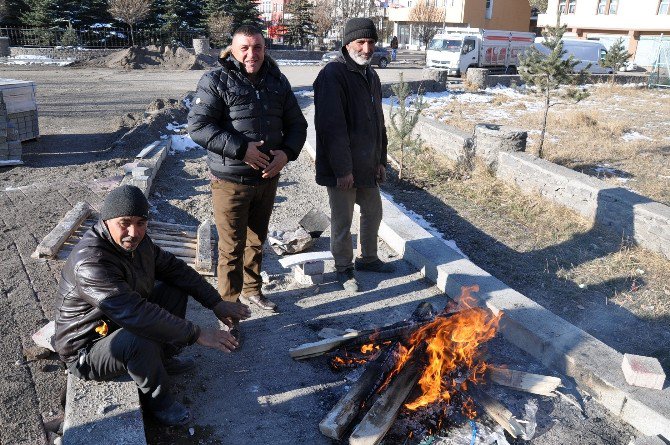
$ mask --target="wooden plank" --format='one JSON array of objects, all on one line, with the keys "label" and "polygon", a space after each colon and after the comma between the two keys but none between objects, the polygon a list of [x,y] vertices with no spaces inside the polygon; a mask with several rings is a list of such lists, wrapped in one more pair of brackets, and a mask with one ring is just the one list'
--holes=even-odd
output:
[{"label": "wooden plank", "polygon": [[374,393],[384,380],[387,373],[392,369],[395,364],[395,351],[397,351],[397,345],[392,348],[386,348],[376,359],[369,362],[365,365],[365,370],[358,380],[352,384],[349,390],[328,413],[320,423],[319,428],[322,434],[333,439],[340,440],[351,423],[358,414],[365,401]]},{"label": "wooden plank", "polygon": [[154,243],[162,247],[167,247],[180,248],[194,250],[196,249],[197,245],[195,242],[189,242],[188,240],[184,241],[178,241],[170,239],[166,239],[158,238],[151,236]]},{"label": "wooden plank", "polygon": [[507,369],[495,367],[490,367],[488,370],[490,380],[497,384],[540,395],[554,397],[557,395],[553,392],[562,383],[560,378],[556,377],[529,373],[521,371]]},{"label": "wooden plank", "polygon": [[479,403],[487,414],[499,424],[514,438],[516,438],[525,433],[525,429],[518,421],[515,417],[503,404],[492,397],[479,387],[472,385],[468,389],[475,401]]},{"label": "wooden plank", "polygon": [[212,258],[212,246],[211,227],[212,223],[210,219],[206,219],[198,228],[197,233],[197,242],[195,262],[196,269],[201,270],[212,270],[213,263]]},{"label": "wooden plank", "polygon": [[189,258],[193,261],[196,255],[195,250],[191,249],[186,249],[167,246],[163,246],[159,245],[162,249],[175,255],[181,257],[185,258]]},{"label": "wooden plank", "polygon": [[185,242],[191,244],[196,245],[197,239],[184,235],[174,235],[166,234],[162,232],[157,229],[147,231],[149,235],[153,240],[162,240],[172,242]]},{"label": "wooden plank", "polygon": [[349,441],[349,445],[375,445],[380,442],[395,420],[402,405],[412,389],[419,380],[421,373],[419,372],[420,368],[414,359],[409,361],[403,368],[367,413],[351,434]]},{"label": "wooden plank", "polygon": [[279,263],[285,268],[289,268],[295,265],[302,264],[308,262],[329,260],[333,260],[332,252],[328,251],[324,251],[322,252],[312,252],[292,255],[286,257],[279,260]]},{"label": "wooden plank", "polygon": [[150,220],[148,226],[148,227],[151,232],[152,227],[158,228],[164,233],[168,232],[181,233],[192,238],[197,238],[197,227],[191,226],[168,223],[158,221]]},{"label": "wooden plank", "polygon": [[11,160],[0,160],[0,166],[12,166],[23,165],[24,163],[22,160],[18,159],[15,159]]},{"label": "wooden plank", "polygon": [[345,334],[335,337],[324,339],[316,342],[308,343],[289,349],[289,353],[291,357],[297,360],[311,357],[319,355],[336,348],[347,340],[358,337],[361,333],[360,331],[352,331]]},{"label": "wooden plank", "polygon": [[59,249],[68,238],[80,225],[88,216],[92,212],[92,208],[87,202],[81,201],[76,204],[74,208],[70,210],[58,224],[41,242],[31,256],[34,258],[41,258],[46,257],[53,258],[57,254]]}]

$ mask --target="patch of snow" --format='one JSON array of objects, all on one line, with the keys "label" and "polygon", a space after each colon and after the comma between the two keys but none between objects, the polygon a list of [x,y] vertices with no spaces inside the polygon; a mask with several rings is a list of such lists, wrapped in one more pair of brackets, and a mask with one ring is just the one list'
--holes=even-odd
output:
[{"label": "patch of snow", "polygon": [[189,151],[195,149],[202,149],[204,148],[194,142],[188,134],[183,135],[171,135],[171,146],[170,153],[180,152],[184,152]]},{"label": "patch of snow", "polygon": [[9,65],[48,65],[67,66],[75,62],[75,59],[70,58],[64,59],[53,59],[46,56],[36,55],[17,55],[19,56],[12,57],[0,58],[0,64]]},{"label": "patch of snow", "polygon": [[278,59],[280,60],[276,60],[277,65],[282,66],[307,66],[316,65],[320,64],[321,60],[298,60],[282,59]]},{"label": "patch of snow", "polygon": [[383,196],[395,205],[399,207],[411,219],[435,237],[440,240],[449,247],[465,257],[469,259],[459,248],[454,240],[448,240],[444,238],[444,235],[429,223],[421,216],[412,210],[408,210],[405,206],[399,203],[395,202],[391,196],[382,192]]},{"label": "patch of snow", "polygon": [[170,131],[179,132],[183,129],[186,129],[188,125],[187,123],[181,124],[175,123],[177,122],[173,122],[166,125],[166,129]]},{"label": "patch of snow", "polygon": [[314,91],[312,90],[302,90],[295,92],[296,97],[297,96],[308,97],[314,97]]},{"label": "patch of snow", "polygon": [[653,141],[653,139],[643,135],[636,131],[629,131],[631,132],[627,132],[620,138],[626,141],[645,140]]}]

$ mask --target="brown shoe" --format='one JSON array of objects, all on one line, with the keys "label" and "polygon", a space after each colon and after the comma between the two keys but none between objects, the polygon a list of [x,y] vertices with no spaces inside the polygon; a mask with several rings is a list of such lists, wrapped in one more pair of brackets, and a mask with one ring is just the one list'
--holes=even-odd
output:
[{"label": "brown shoe", "polygon": [[277,312],[277,305],[262,295],[254,295],[248,296],[240,295],[240,301],[243,303],[248,305],[252,303],[264,310]]}]

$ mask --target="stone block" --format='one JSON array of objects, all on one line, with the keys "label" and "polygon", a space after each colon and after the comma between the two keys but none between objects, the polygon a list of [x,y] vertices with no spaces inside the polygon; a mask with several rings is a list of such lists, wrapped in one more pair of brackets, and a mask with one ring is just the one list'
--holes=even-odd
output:
[{"label": "stone block", "polygon": [[324,273],[324,261],[317,261],[315,262],[309,262],[298,265],[296,267],[300,268],[302,273],[306,275],[316,275]]},{"label": "stone block", "polygon": [[665,374],[659,361],[655,358],[642,356],[631,354],[624,354],[622,365],[622,369],[626,380],[630,385],[655,389],[662,390],[665,379]]},{"label": "stone block", "polygon": [[632,439],[629,445],[667,445],[667,442],[666,442],[658,436],[644,436],[638,438]]},{"label": "stone block", "polygon": [[32,335],[32,338],[36,345],[37,345],[55,352],[53,340],[55,333],[55,321],[51,321],[48,323]]},{"label": "stone block", "polygon": [[324,277],[322,273],[318,274],[308,275],[304,273],[301,267],[295,266],[294,269],[294,277],[297,282],[302,285],[307,286],[322,284],[324,281]]}]

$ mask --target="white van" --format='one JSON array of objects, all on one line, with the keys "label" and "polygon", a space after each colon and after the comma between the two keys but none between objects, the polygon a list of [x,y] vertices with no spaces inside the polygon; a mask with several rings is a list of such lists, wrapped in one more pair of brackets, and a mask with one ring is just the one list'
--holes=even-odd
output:
[{"label": "white van", "polygon": [[[590,63],[590,67],[586,71],[593,74],[613,74],[613,68],[603,66],[602,63],[607,53],[606,47],[601,43],[597,41],[578,39],[562,39],[563,47],[566,52],[563,57],[565,61],[571,54],[578,63],[572,71],[578,72],[586,68]],[[539,37],[535,42],[535,46],[542,54],[547,54],[551,51],[541,43],[545,40]]]}]

